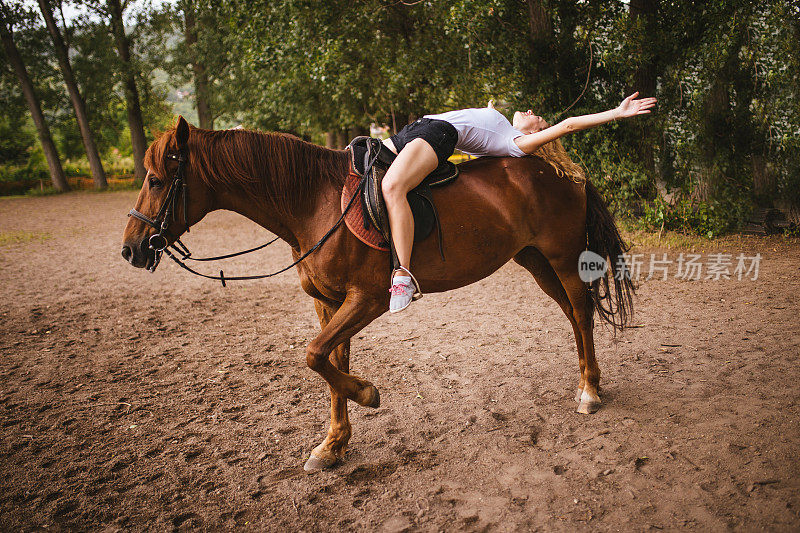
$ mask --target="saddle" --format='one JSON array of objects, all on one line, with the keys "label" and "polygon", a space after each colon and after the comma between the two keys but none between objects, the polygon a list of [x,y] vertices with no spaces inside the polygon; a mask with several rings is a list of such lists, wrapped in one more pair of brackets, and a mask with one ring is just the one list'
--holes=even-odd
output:
[{"label": "saddle", "polygon": [[[361,179],[362,184],[358,192],[362,206],[364,230],[372,225],[389,245],[392,253],[393,268],[398,264],[392,241],[388,215],[381,188],[382,180],[391,164],[397,156],[378,139],[365,136],[360,136],[353,139],[348,147],[351,154],[351,167]],[[447,161],[432,172],[416,187],[408,193],[408,199],[414,220],[414,242],[421,241],[428,237],[436,224],[440,255],[444,261],[441,226],[431,192],[431,188],[445,185],[454,181],[458,175],[458,167],[451,162]]]}]

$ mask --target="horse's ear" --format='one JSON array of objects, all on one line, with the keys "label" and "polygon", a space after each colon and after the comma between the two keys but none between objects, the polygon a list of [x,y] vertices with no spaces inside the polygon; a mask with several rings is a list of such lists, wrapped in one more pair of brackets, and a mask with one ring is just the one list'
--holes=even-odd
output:
[{"label": "horse's ear", "polygon": [[176,138],[179,148],[181,149],[185,147],[188,141],[189,133],[189,125],[183,116],[179,116],[179,118],[176,130]]}]

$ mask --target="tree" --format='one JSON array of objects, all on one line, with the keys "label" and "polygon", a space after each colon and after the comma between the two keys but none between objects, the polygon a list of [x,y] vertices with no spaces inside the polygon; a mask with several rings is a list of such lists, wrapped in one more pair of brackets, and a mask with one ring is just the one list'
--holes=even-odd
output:
[{"label": "tree", "polygon": [[38,0],[39,6],[46,23],[47,28],[52,38],[58,60],[80,130],[82,140],[90,166],[95,188],[102,189],[107,187],[107,182],[105,174],[90,126],[85,102],[78,88],[68,56],[68,51],[59,29],[54,20],[52,7],[48,0]]},{"label": "tree", "polygon": [[117,50],[121,63],[122,74],[127,110],[128,121],[134,158],[134,173],[137,178],[144,179],[146,172],[143,162],[147,144],[144,132],[144,124],[140,99],[136,81],[136,70],[131,55],[131,43],[126,33],[123,18],[123,8],[120,0],[107,0],[105,12],[109,19],[112,33],[114,37]]},{"label": "tree", "polygon": [[[629,7],[629,14],[633,24],[641,24],[643,38],[639,45],[639,49],[636,58],[636,64],[630,91],[638,91],[645,95],[652,95],[656,94],[658,67],[657,51],[653,49],[657,46],[657,40],[652,38],[656,34],[657,16],[659,5],[658,0],[631,0]],[[638,155],[645,168],[651,175],[655,175],[655,161],[653,151],[653,141],[654,129],[652,121],[641,121],[635,125],[640,132],[640,139],[635,145]]]},{"label": "tree", "polygon": [[38,134],[39,138],[50,172],[51,180],[55,189],[64,192],[69,190],[69,186],[66,180],[60,160],[47,123],[42,112],[40,103],[20,54],[14,42],[12,20],[13,22],[13,14],[6,2],[0,2],[0,37],[2,41],[5,53],[14,70],[27,103]]},{"label": "tree", "polygon": [[186,0],[183,4],[184,28],[184,34],[186,46],[190,55],[194,81],[196,106],[198,114],[199,126],[205,129],[214,129],[214,119],[210,105],[211,103],[210,86],[205,64],[199,51],[196,9],[193,0]]},{"label": "tree", "polygon": [[[296,129],[305,133],[326,134],[331,145],[347,130],[356,129],[363,131],[370,122],[385,122],[399,129],[412,118],[444,108],[454,95],[460,100],[465,96],[452,89],[466,86],[465,66],[461,59],[467,55],[459,41],[442,32],[442,25],[451,7],[445,2],[410,3],[339,0],[324,2],[284,0],[275,2],[232,0],[227,4],[230,31],[237,34],[230,73],[248,72],[246,82],[238,85],[237,102],[244,106],[243,115],[257,125],[271,129]],[[232,85],[224,79],[222,85]]]},{"label": "tree", "polygon": [[[174,42],[174,45],[162,51],[163,60],[157,65],[169,74],[171,84],[179,88],[189,82],[194,86],[193,97],[198,117],[198,124],[201,128],[213,129],[216,117],[222,117],[232,121],[236,119],[243,106],[243,93],[248,92],[247,81],[250,77],[246,71],[236,68],[233,50],[239,38],[233,27],[228,28],[227,12],[221,3],[208,0],[181,0],[174,5],[166,4],[159,10],[153,11],[147,20],[148,32],[144,37],[149,42]],[[182,36],[182,40],[175,40],[176,33]]]}]

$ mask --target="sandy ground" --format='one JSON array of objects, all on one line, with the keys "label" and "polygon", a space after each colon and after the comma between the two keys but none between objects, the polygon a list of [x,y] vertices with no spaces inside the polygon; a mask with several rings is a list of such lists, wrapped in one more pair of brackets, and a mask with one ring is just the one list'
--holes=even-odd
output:
[{"label": "sandy ground", "polygon": [[[266,531],[643,530],[797,530],[800,525],[800,370],[800,341],[798,244],[750,239],[724,252],[762,253],[758,280],[642,281],[634,327],[616,338],[599,328],[595,337],[603,378],[603,408],[593,417],[576,414],[577,357],[568,321],[523,269],[511,263],[484,281],[456,292],[428,295],[403,314],[381,317],[353,339],[352,370],[380,388],[383,406],[373,411],[350,403],[354,432],[345,461],[329,471],[308,476],[301,468],[311,449],[323,439],[328,417],[328,386],[305,366],[304,346],[319,330],[312,302],[301,290],[293,271],[267,281],[221,285],[190,276],[166,261],[154,275],[131,267],[120,258],[121,234],[136,193],[118,192],[0,200],[0,351],[0,530],[102,530],[238,529]],[[185,239],[200,255],[220,253],[263,242],[269,233],[236,215],[215,212]],[[230,262],[229,274],[270,271],[290,262],[289,246],[280,242],[267,251]],[[680,250],[662,250],[675,259]]]}]

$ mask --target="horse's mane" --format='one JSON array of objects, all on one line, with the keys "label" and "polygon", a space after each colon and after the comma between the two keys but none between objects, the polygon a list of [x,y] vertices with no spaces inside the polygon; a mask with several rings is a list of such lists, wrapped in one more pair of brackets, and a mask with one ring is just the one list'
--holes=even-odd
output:
[{"label": "horse's mane", "polygon": [[[295,216],[308,205],[320,185],[330,184],[341,187],[347,174],[348,160],[346,152],[328,149],[302,140],[293,135],[282,133],[269,133],[239,129],[213,131],[190,127],[189,143],[190,149],[188,168],[213,190],[241,188],[256,201],[263,202],[285,216]],[[159,176],[165,176],[165,153],[178,151],[174,128],[161,134],[148,149],[145,156],[145,165]]]},{"label": "horse's mane", "polygon": [[548,163],[553,166],[557,173],[566,177],[575,183],[582,184],[586,183],[586,177],[583,168],[572,160],[561,143],[559,138],[540,147],[533,155],[538,156]]},{"label": "horse's mane", "polygon": [[[292,134],[253,131],[240,129],[211,131],[190,127],[190,149],[189,166],[212,191],[234,187],[243,189],[255,202],[261,202],[285,216],[297,216],[310,202],[320,185],[342,186],[348,169],[348,156],[345,151],[331,150],[302,140]],[[571,160],[559,139],[541,146],[534,154],[553,166],[557,173],[576,183],[583,184],[587,180],[582,167]],[[165,176],[165,154],[178,151],[174,128],[161,134],[145,153],[145,165],[159,176]]]}]

